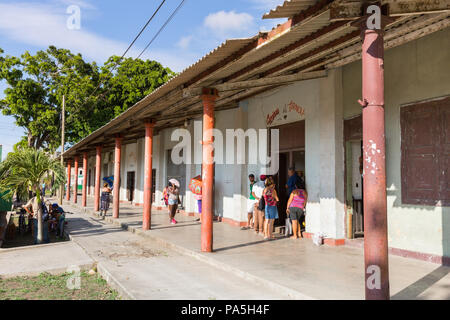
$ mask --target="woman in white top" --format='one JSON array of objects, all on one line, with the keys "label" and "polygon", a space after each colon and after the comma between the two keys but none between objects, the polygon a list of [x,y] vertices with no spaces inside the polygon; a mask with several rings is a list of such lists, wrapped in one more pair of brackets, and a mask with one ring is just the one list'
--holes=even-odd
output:
[{"label": "woman in white top", "polygon": [[179,193],[179,189],[176,185],[170,184],[169,185],[168,190],[168,194],[169,196],[168,201],[170,216],[170,223],[174,225],[175,224],[177,224],[177,220],[176,222],[175,217],[178,207],[179,202],[180,203]]}]

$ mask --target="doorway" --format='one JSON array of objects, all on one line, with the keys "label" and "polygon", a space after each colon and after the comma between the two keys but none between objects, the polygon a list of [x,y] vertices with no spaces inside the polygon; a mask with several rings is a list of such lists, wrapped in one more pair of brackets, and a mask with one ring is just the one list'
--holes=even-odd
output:
[{"label": "doorway", "polygon": [[129,202],[133,202],[134,201],[135,185],[135,173],[134,171],[132,172],[127,172],[127,199]]},{"label": "doorway", "polygon": [[286,221],[287,216],[286,212],[288,199],[289,195],[286,186],[289,178],[288,173],[289,168],[294,168],[298,175],[304,179],[305,179],[305,121],[301,121],[273,128],[279,130],[280,143],[279,162],[279,171],[274,177],[276,188],[280,201],[278,205],[279,218],[275,222],[275,226],[284,226]]},{"label": "doorway", "polygon": [[92,178],[92,176],[91,178],[92,173],[91,169],[89,169],[88,174],[88,189],[87,191],[88,195],[92,195],[91,194]]},{"label": "doorway", "polygon": [[364,220],[363,173],[363,162],[362,123],[362,117],[358,115],[358,117],[344,121],[344,125],[346,173],[345,176],[346,181],[345,185],[347,214],[352,216],[347,225],[348,237],[351,238],[364,238]]},{"label": "doorway", "polygon": [[287,203],[289,199],[288,189],[286,188],[289,178],[288,172],[289,168],[294,168],[298,176],[300,176],[304,181],[305,173],[305,152],[302,148],[297,150],[292,150],[288,151],[280,152],[279,157],[279,171],[274,177],[274,181],[276,185],[276,188],[280,201],[278,205],[279,214],[279,218],[276,222],[276,226],[285,226],[285,220],[287,217],[286,211],[287,207]]}]

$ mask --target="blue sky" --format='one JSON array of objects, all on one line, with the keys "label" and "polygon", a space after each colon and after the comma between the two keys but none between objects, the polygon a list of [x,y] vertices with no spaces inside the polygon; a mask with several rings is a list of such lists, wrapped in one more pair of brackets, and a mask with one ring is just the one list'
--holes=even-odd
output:
[{"label": "blue sky", "polygon": [[[86,60],[101,64],[111,55],[121,55],[162,0],[134,0],[130,1],[116,0],[43,0],[39,1],[27,0],[20,1],[0,0],[0,47],[9,55],[20,55],[27,50],[33,53],[52,45],[69,49],[73,52],[82,54]],[[147,51],[143,58],[156,60],[176,71],[181,71],[227,39],[252,36],[261,31],[270,30],[280,20],[262,20],[262,15],[285,0],[187,0],[177,15]],[[146,45],[171,13],[177,7],[181,0],[167,0],[161,10],[128,54],[135,58]],[[3,157],[12,150],[12,146],[19,140],[24,131],[14,125],[14,119],[0,115],[0,143],[4,147]],[[66,27],[69,16],[66,11],[70,5],[77,5],[81,11],[81,29],[72,31]],[[0,82],[0,98],[6,85]]]}]

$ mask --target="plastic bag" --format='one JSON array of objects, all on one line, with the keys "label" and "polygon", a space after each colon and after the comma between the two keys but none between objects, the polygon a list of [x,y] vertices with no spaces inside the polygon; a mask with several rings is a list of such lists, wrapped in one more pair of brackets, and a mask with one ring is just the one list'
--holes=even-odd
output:
[{"label": "plastic bag", "polygon": [[322,246],[324,244],[324,240],[325,236],[323,233],[319,232],[320,233],[315,233],[313,236],[313,243],[318,246]]},{"label": "plastic bag", "polygon": [[293,233],[292,223],[290,219],[291,218],[286,218],[285,221],[286,225],[285,230],[285,235],[286,237],[292,235]]}]

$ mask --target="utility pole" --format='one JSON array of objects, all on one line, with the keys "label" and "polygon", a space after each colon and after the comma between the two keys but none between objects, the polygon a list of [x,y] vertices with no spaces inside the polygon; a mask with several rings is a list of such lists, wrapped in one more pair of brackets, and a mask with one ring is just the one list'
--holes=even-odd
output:
[{"label": "utility pole", "polygon": [[[65,96],[63,95],[62,105],[61,130],[61,165],[64,166],[64,160],[63,155],[64,151],[65,139]],[[61,185],[60,188],[60,197],[59,201],[61,206],[63,205],[64,191],[64,185]]]}]

